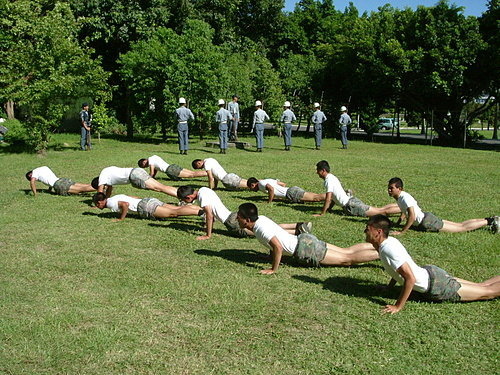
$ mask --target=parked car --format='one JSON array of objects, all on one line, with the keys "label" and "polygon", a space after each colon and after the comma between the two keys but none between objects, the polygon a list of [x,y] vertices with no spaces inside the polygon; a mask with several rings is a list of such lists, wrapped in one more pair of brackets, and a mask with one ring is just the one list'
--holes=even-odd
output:
[{"label": "parked car", "polygon": [[377,123],[378,130],[388,130],[393,129],[394,125],[398,126],[397,125],[397,121],[391,118],[379,118],[378,122]]}]

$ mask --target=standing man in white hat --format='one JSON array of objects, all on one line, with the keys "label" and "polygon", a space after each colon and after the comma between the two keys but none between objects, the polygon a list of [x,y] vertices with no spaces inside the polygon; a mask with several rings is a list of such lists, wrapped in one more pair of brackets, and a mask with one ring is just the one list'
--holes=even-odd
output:
[{"label": "standing man in white hat", "polygon": [[254,113],[252,131],[255,129],[256,142],[257,152],[261,152],[264,145],[264,121],[270,119],[266,112],[262,108],[262,103],[258,99],[255,103],[256,110]]},{"label": "standing man in white hat", "polygon": [[228,124],[231,120],[232,117],[230,112],[224,108],[226,102],[222,99],[219,99],[218,103],[219,109],[216,113],[215,120],[219,126],[219,135],[220,153],[225,154],[228,147]]},{"label": "standing man in white hat", "polygon": [[231,134],[230,137],[232,141],[238,141],[237,130],[240,117],[239,106],[238,102],[239,98],[236,94],[232,96],[232,101],[228,103],[228,109],[231,114],[232,117],[231,122],[231,126],[230,130]]},{"label": "standing man in white hat", "polygon": [[322,125],[327,119],[323,112],[320,109],[320,104],[316,102],[314,105],[315,111],[312,116],[311,120],[314,125],[314,130],[315,140],[316,150],[319,150],[321,146],[322,136]]},{"label": "standing man in white hat", "polygon": [[188,130],[188,120],[194,120],[194,116],[191,110],[186,107],[186,99],[182,97],[179,100],[180,107],[175,111],[175,116],[177,120],[178,124],[177,128],[178,132],[178,138],[180,154],[187,155],[187,151],[189,147]]},{"label": "standing man in white hat", "polygon": [[281,121],[284,125],[284,137],[285,149],[286,151],[290,151],[292,131],[292,121],[296,121],[296,117],[292,111],[290,109],[291,105],[289,101],[285,101],[284,106],[284,112],[283,112],[281,117]]},{"label": "standing man in white hat", "polygon": [[347,149],[348,142],[347,137],[347,135],[348,125],[352,123],[352,121],[350,117],[347,113],[347,108],[343,105],[340,110],[342,113],[339,119],[340,127],[341,140],[342,144],[342,149]]}]

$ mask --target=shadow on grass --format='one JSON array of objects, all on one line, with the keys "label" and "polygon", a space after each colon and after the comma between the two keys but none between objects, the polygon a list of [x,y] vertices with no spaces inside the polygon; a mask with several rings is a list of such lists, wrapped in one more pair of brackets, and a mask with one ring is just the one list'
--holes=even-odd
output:
[{"label": "shadow on grass", "polygon": [[89,216],[96,216],[100,218],[104,218],[115,219],[119,217],[117,213],[109,212],[105,212],[95,211],[91,212],[89,211],[85,211],[87,212],[83,212],[82,215]]},{"label": "shadow on grass", "polygon": [[[312,204],[301,204],[284,202],[276,201],[275,204],[277,206],[284,206],[289,207],[301,212],[308,213],[320,213],[321,211],[321,207],[323,207],[319,204],[316,205]],[[317,202],[320,203],[322,202]]]},{"label": "shadow on grass", "polygon": [[218,251],[207,249],[199,249],[194,251],[195,253],[200,255],[217,257],[250,267],[255,268],[261,268],[260,264],[266,264],[270,262],[270,258],[269,255],[254,250],[240,249],[225,249]]},{"label": "shadow on grass", "polygon": [[377,289],[375,284],[369,281],[355,278],[336,276],[328,278],[323,281],[319,279],[305,275],[294,275],[292,278],[305,282],[314,284],[323,285],[323,288],[332,292],[349,296],[365,298],[374,303],[384,306],[389,303],[389,302],[381,298],[397,298],[399,293],[398,289],[393,289],[389,291],[382,291]]}]

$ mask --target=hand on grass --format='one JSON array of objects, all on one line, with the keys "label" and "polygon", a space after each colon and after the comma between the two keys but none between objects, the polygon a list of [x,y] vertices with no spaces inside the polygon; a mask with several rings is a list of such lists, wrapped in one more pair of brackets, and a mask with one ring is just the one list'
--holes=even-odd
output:
[{"label": "hand on grass", "polygon": [[204,235],[203,236],[199,236],[195,239],[200,240],[206,240],[211,238],[210,236]]},{"label": "hand on grass", "polygon": [[119,219],[113,219],[110,221],[115,222],[119,222],[123,220],[121,219],[117,218]]},{"label": "hand on grass", "polygon": [[392,231],[391,230],[390,235],[398,236],[396,235],[400,235],[404,232],[398,231]]},{"label": "hand on grass", "polygon": [[323,216],[323,214],[314,214],[311,216],[318,217]]},{"label": "hand on grass", "polygon": [[383,314],[387,313],[394,314],[400,311],[401,309],[398,307],[394,305],[387,305],[383,308],[382,312]]},{"label": "hand on grass", "polygon": [[263,269],[265,270],[261,270],[260,273],[263,274],[267,275],[274,274],[274,271],[271,269]]}]

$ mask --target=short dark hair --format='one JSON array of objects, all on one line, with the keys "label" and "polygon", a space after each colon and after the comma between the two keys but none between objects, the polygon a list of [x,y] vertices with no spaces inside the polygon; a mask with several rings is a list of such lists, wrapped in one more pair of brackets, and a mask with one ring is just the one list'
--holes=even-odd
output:
[{"label": "short dark hair", "polygon": [[95,205],[100,201],[106,200],[107,199],[105,194],[101,192],[97,192],[93,197],[92,200]]},{"label": "short dark hair", "polygon": [[196,164],[201,161],[203,160],[199,159],[195,159],[191,162],[193,163],[191,164],[193,169],[200,169],[202,168],[197,168]]},{"label": "short dark hair", "polygon": [[87,107],[85,106],[89,106],[89,104],[87,102],[83,102],[85,103],[82,103],[82,108]]},{"label": "short dark hair", "polygon": [[316,169],[319,170],[325,170],[329,173],[330,172],[330,168],[329,163],[325,160],[320,160],[316,165]]},{"label": "short dark hair", "polygon": [[385,239],[389,236],[390,229],[392,224],[390,220],[387,216],[380,214],[378,214],[371,217],[370,218],[367,223],[368,226],[371,226],[377,229],[382,229]]},{"label": "short dark hair", "polygon": [[33,170],[29,171],[25,174],[26,179],[29,181],[31,180]]},{"label": "short dark hair", "polygon": [[238,215],[244,219],[248,219],[253,222],[257,221],[258,217],[258,210],[256,205],[252,203],[244,203],[239,206],[238,211]]},{"label": "short dark hair", "polygon": [[250,188],[250,185],[253,184],[260,182],[258,181],[259,180],[254,177],[250,177],[249,179],[248,177],[247,183],[247,187]]},{"label": "short dark hair", "polygon": [[98,176],[94,178],[93,178],[91,182],[91,186],[95,189],[97,190],[99,185],[99,177]]},{"label": "short dark hair", "polygon": [[403,182],[401,178],[398,177],[394,177],[389,180],[388,185],[392,185],[393,184],[398,188],[402,189],[403,187]]},{"label": "short dark hair", "polygon": [[138,161],[138,166],[142,168],[145,168],[147,165],[144,163],[148,163],[148,159],[143,158],[139,160]]},{"label": "short dark hair", "polygon": [[194,193],[194,188],[191,186],[187,186],[186,185],[178,187],[177,192],[177,197],[182,200],[183,200],[188,196]]}]

